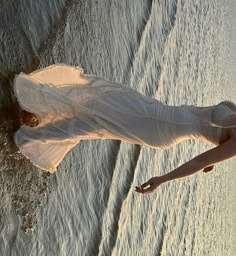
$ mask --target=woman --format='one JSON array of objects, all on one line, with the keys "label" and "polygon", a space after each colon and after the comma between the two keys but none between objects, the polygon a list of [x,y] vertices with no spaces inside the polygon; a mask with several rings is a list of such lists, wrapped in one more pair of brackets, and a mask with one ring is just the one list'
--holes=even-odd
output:
[{"label": "woman", "polygon": [[150,193],[158,186],[164,182],[190,175],[204,168],[205,172],[211,170],[213,165],[236,155],[236,106],[231,102],[222,102],[217,105],[206,107],[197,107],[184,105],[180,106],[167,106],[153,98],[147,97],[132,89],[122,84],[110,82],[99,77],[88,75],[84,75],[82,70],[78,67],[72,67],[61,64],[50,66],[27,75],[21,74],[15,78],[14,91],[21,108],[27,112],[34,113],[33,118],[37,117],[38,122],[34,128],[24,124],[16,133],[14,139],[21,152],[36,166],[53,173],[68,151],[82,140],[95,139],[114,139],[155,148],[165,148],[190,138],[202,139],[218,146],[198,156],[164,176],[152,178],[140,187],[136,187],[136,191],[142,193]]}]

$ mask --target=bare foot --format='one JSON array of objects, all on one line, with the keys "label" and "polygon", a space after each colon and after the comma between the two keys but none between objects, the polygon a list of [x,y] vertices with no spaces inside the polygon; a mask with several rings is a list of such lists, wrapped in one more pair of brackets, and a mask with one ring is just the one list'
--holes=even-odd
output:
[{"label": "bare foot", "polygon": [[21,108],[19,112],[20,122],[22,124],[24,124],[31,127],[35,127],[39,124],[39,120],[38,120],[36,115],[32,113],[26,111],[22,109]]}]

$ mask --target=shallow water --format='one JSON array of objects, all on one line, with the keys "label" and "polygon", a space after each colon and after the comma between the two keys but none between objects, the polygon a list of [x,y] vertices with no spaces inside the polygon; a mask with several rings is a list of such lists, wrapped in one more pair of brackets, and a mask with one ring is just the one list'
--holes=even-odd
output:
[{"label": "shallow water", "polygon": [[[3,116],[3,108],[15,101],[11,88],[15,73],[27,72],[59,62],[83,67],[86,73],[96,74],[111,80],[125,83],[143,93],[171,105],[192,104],[201,106],[215,104],[223,100],[236,101],[234,80],[235,54],[233,50],[235,40],[235,2],[231,0],[227,4],[223,1],[140,1],[134,0],[130,1],[53,1],[45,0],[38,3],[25,0],[18,3],[11,1],[6,2],[1,6],[0,53],[0,96],[2,107],[1,115],[0,150],[1,163],[0,182],[1,207],[0,214],[0,255],[233,255],[234,249],[235,226],[233,223],[235,218],[234,189],[236,176],[234,172],[235,160],[231,159],[216,166],[213,172],[205,174],[200,172],[188,178],[164,184],[153,194],[143,196],[134,192],[134,186],[142,184],[151,177],[167,173],[199,153],[213,147],[203,142],[191,140],[164,151],[108,140],[82,141],[68,154],[56,173],[49,175],[32,166],[17,150],[12,140],[12,135],[20,124],[12,110]],[[10,18],[17,10],[16,18]]]}]

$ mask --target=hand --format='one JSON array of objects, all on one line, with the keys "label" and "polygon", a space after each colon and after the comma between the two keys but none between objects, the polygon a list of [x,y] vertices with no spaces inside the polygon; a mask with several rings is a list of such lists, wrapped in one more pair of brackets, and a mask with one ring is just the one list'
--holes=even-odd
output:
[{"label": "hand", "polygon": [[205,173],[211,171],[213,169],[214,165],[210,166],[209,166],[203,169],[203,173],[204,171]]},{"label": "hand", "polygon": [[[163,179],[160,177],[154,177],[152,178],[148,181],[145,183],[141,185],[141,187],[136,186],[135,189],[136,187],[135,191],[139,193],[146,194],[153,192],[159,185],[163,183]],[[148,186],[150,187],[147,187]],[[145,188],[146,187],[148,188]]]}]

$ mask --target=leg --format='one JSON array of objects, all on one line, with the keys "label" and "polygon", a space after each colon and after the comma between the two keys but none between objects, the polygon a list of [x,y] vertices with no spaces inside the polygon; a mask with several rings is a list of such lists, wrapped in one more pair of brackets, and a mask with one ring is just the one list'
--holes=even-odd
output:
[{"label": "leg", "polygon": [[72,119],[68,119],[60,121],[54,123],[50,123],[40,127],[35,127],[33,128],[25,126],[21,128],[21,134],[22,140],[21,140],[23,144],[27,143],[28,141],[37,140],[42,141],[45,143],[49,143],[57,141],[57,142],[69,139],[73,139],[77,137],[78,139],[92,139],[98,137],[96,136],[98,132],[97,125],[93,127],[92,127],[85,122],[81,120],[78,118],[74,118]]},{"label": "leg", "polygon": [[28,112],[20,108],[18,104],[16,103],[15,103],[8,106],[4,106],[0,108],[1,118],[1,120],[2,122],[12,120],[16,121],[16,120],[20,121],[20,124],[25,124],[31,127],[34,127],[38,125],[38,120],[35,114]]},{"label": "leg", "polygon": [[36,127],[39,123],[39,122],[35,114],[28,112],[22,109],[20,109],[19,112],[19,116],[21,124],[23,124],[27,125],[31,127]]}]

